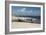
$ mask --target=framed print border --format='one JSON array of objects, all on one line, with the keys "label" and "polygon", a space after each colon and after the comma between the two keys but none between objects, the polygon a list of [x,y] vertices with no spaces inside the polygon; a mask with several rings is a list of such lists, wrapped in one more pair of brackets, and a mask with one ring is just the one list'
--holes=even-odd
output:
[{"label": "framed print border", "polygon": [[[29,4],[9,4],[9,30],[10,32],[14,32],[14,31],[29,31],[29,30],[32,31],[32,30],[42,30],[43,29],[43,6],[42,5],[29,5]],[[40,8],[40,15],[41,17],[40,17],[41,19],[40,19],[41,21],[39,22],[41,27],[39,28],[37,27],[37,28],[19,28],[17,29],[17,28],[16,29],[12,29],[12,24],[14,23],[12,21],[13,18],[12,18],[12,14],[13,14],[12,8],[13,6],[22,6],[23,7],[24,6],[24,7],[35,7],[36,9],[37,7]],[[20,18],[21,18],[21,17]],[[28,19],[28,18],[27,18]],[[23,22],[22,23],[23,23]],[[30,23],[29,23],[30,24]],[[27,26],[28,26],[28,25]],[[30,25],[31,26],[31,25]]]},{"label": "framed print border", "polygon": [[[44,3],[40,3],[32,2],[25,2],[21,1],[23,2],[19,1],[5,1],[5,33],[8,34],[14,34],[25,33],[31,33],[40,32],[44,32],[45,30],[45,7]],[[13,32],[9,32],[9,4],[31,4],[38,5],[42,5],[43,7],[43,30],[39,30],[31,31],[19,31]]]}]

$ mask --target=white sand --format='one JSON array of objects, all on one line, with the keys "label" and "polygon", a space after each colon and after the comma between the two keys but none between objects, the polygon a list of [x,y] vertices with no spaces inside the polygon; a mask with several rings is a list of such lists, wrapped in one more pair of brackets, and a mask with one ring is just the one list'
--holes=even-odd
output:
[{"label": "white sand", "polygon": [[41,26],[42,25],[37,23],[33,23],[21,22],[13,22],[12,25],[12,29],[19,28],[40,28]]},{"label": "white sand", "polygon": [[[37,23],[33,23],[23,22],[12,22],[12,27],[13,29],[20,28],[40,28],[41,26],[42,25]],[[12,20],[15,20],[17,18],[14,16],[12,16]]]}]

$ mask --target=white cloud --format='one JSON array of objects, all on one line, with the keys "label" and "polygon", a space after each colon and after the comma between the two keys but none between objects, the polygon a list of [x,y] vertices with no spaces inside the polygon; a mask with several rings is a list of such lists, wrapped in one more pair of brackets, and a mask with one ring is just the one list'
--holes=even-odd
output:
[{"label": "white cloud", "polygon": [[23,8],[22,7],[21,12],[23,12],[27,9],[25,8]]}]

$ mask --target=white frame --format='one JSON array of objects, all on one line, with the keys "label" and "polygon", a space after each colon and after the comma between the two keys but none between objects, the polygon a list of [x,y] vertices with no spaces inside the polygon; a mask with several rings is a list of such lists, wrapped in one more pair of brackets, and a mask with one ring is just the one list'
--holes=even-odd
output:
[{"label": "white frame", "polygon": [[[9,4],[9,32],[20,31],[28,31],[39,30],[43,30],[43,6],[41,5],[35,5],[23,4]],[[12,6],[22,6],[33,7],[40,7],[41,9],[41,28],[30,28],[22,29],[24,28],[16,29],[11,29],[11,22],[12,24],[11,19],[11,12],[12,14],[11,9]]]}]

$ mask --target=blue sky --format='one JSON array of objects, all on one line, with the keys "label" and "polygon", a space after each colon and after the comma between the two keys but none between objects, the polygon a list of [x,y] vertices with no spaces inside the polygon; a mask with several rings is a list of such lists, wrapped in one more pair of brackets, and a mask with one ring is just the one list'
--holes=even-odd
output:
[{"label": "blue sky", "polygon": [[16,16],[20,15],[31,16],[40,16],[40,7],[29,7],[17,6],[12,6],[12,15],[18,15]]}]

